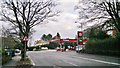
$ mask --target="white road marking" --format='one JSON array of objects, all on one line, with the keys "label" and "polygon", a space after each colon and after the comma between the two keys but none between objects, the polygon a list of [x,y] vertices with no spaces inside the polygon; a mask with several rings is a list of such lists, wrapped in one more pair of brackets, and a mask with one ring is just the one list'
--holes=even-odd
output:
[{"label": "white road marking", "polygon": [[66,60],[62,60],[65,62],[72,65],[77,66],[79,66],[75,64],[67,61]]},{"label": "white road marking", "polygon": [[31,61],[32,65],[35,66],[35,64],[29,55],[28,57]]},{"label": "white road marking", "polygon": [[110,62],[106,61],[99,60],[88,58],[80,57],[72,56],[74,57],[86,60],[96,61],[97,62],[109,64],[116,65],[120,65],[119,63]]},{"label": "white road marking", "polygon": [[38,52],[47,52],[49,51],[50,52],[57,51],[55,50],[45,50],[41,51]]}]

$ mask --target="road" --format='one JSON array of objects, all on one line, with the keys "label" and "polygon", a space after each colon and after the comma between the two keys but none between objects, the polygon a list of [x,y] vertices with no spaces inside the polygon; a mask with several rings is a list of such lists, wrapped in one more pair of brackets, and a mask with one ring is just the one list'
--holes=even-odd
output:
[{"label": "road", "polygon": [[108,68],[106,67],[111,68],[117,68],[115,67],[119,68],[120,66],[120,58],[111,57],[105,56],[96,55],[86,54],[82,54],[84,53],[79,54],[74,51],[61,52],[57,52],[54,50],[48,50],[44,51],[33,51],[27,52],[28,57],[30,58],[34,66],[52,66],[56,68],[56,67],[63,66],[71,66],[69,67],[75,66],[72,68],[76,67],[80,67],[78,66],[82,67],[86,67],[84,68],[89,67],[93,67],[91,68],[96,67],[94,68],[99,67],[100,67],[104,68],[102,67]]}]

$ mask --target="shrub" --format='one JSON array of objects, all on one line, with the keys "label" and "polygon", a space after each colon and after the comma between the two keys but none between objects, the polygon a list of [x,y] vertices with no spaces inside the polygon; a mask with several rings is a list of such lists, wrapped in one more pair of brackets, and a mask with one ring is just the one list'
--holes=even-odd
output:
[{"label": "shrub", "polygon": [[119,56],[120,52],[120,51],[119,47],[120,48],[119,44],[120,44],[119,40],[114,38],[107,38],[109,39],[99,40],[89,40],[86,45],[85,48],[85,52],[88,53],[98,54],[111,55]]},{"label": "shrub", "polygon": [[29,52],[30,51],[33,51],[34,48],[38,48],[35,46],[31,46],[33,47],[28,47]]},{"label": "shrub", "polygon": [[116,32],[116,37],[119,41],[120,39],[120,32]]},{"label": "shrub", "polygon": [[58,47],[59,45],[59,44],[54,42],[50,42],[49,46],[48,44],[48,49],[54,49]]},{"label": "shrub", "polygon": [[6,55],[6,53],[3,49],[2,51],[2,65],[10,61],[12,58],[11,56]]},{"label": "shrub", "polygon": [[2,58],[2,65],[10,61],[12,58],[11,56],[7,56],[3,55],[4,56],[1,56],[5,58]]}]

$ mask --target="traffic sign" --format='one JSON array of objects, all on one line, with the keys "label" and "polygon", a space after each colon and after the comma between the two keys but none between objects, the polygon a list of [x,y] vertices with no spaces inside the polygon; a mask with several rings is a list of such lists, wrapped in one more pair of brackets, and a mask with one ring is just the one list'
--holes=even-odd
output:
[{"label": "traffic sign", "polygon": [[28,37],[26,36],[24,36],[23,39],[23,41],[28,41]]}]

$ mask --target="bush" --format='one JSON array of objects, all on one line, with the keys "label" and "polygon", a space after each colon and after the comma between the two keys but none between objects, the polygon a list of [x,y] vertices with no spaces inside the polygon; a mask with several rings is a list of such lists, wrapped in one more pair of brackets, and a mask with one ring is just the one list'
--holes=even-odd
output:
[{"label": "bush", "polygon": [[12,56],[8,56],[4,50],[2,52],[2,65],[8,62],[12,59]]},{"label": "bush", "polygon": [[120,32],[116,32],[116,37],[119,41],[120,39]]},{"label": "bush", "polygon": [[100,54],[108,55],[119,56],[120,52],[120,48],[119,50],[120,47],[119,44],[120,44],[119,40],[114,38],[107,38],[109,39],[99,40],[89,40],[87,43],[85,47],[85,52],[87,53]]},{"label": "bush", "polygon": [[54,42],[50,42],[49,46],[48,44],[48,49],[54,49],[60,46],[59,45],[59,44]]},{"label": "bush", "polygon": [[12,58],[11,56],[7,56],[3,55],[4,56],[1,56],[5,58],[2,58],[2,65],[10,61]]},{"label": "bush", "polygon": [[41,47],[48,47],[49,44],[44,44],[46,45],[42,45]]},{"label": "bush", "polygon": [[31,46],[33,47],[28,47],[29,52],[30,51],[33,51],[33,49],[37,49],[35,50],[38,51],[42,48],[39,46]]},{"label": "bush", "polygon": [[30,51],[34,51],[32,50],[36,47],[28,47],[29,52]]}]

